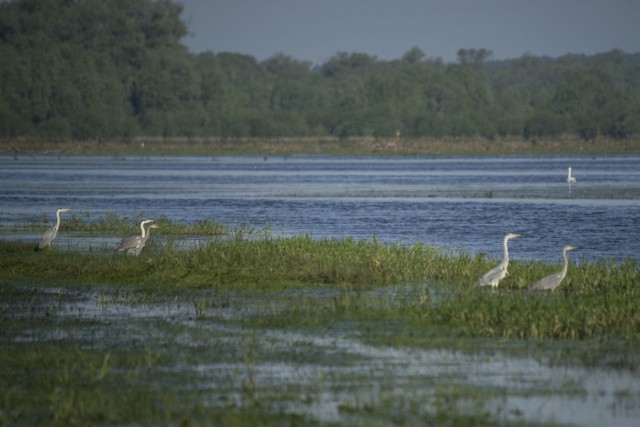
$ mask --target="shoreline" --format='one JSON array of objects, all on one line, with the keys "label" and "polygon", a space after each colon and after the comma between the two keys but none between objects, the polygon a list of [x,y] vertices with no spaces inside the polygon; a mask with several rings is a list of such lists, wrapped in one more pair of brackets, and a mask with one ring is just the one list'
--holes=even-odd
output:
[{"label": "shoreline", "polygon": [[508,138],[491,140],[482,138],[390,138],[356,137],[347,138],[327,137],[240,138],[206,137],[146,137],[79,140],[33,138],[25,137],[0,139],[0,153],[25,154],[112,154],[183,155],[240,155],[244,154],[267,155],[319,154],[330,155],[495,155],[518,154],[640,154],[640,138],[621,140],[600,139],[595,141],[585,141],[575,137],[568,136],[551,139],[522,139]]}]

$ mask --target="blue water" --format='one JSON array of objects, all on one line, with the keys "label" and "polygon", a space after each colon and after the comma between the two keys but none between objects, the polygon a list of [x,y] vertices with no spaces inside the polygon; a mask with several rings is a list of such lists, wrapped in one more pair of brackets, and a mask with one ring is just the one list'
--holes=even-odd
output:
[{"label": "blue water", "polygon": [[[449,157],[411,156],[392,157],[320,156],[91,156],[53,154],[49,155],[0,155],[0,221],[4,235],[15,225],[42,221],[44,215],[52,220],[56,207],[71,207],[74,215],[91,220],[111,212],[137,221],[142,216],[186,221],[213,220],[232,226],[243,224],[271,227],[276,234],[308,234],[317,238],[332,237],[377,238],[383,242],[405,244],[420,242],[444,248],[501,257],[502,235],[507,232],[521,232],[526,238],[510,241],[511,255],[514,259],[559,260],[562,244],[573,244],[581,248],[571,256],[587,260],[640,258],[640,156],[453,156]],[[570,185],[565,181],[568,166],[572,167],[578,183]],[[37,239],[26,234],[25,239]]]}]

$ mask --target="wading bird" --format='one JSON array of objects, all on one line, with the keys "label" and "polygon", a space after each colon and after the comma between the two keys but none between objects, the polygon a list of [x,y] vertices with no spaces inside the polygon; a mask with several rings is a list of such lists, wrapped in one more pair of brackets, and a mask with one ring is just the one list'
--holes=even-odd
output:
[{"label": "wading bird", "polygon": [[123,238],[121,242],[116,249],[118,251],[127,251],[127,255],[137,255],[135,252],[136,248],[140,245],[141,241],[145,240],[146,233],[144,225],[148,223],[154,222],[154,220],[143,220],[140,224],[141,232],[141,236],[134,236]]},{"label": "wading bird", "polygon": [[150,232],[152,228],[159,228],[159,226],[155,224],[151,224],[147,229],[146,234],[140,241],[138,245],[133,249],[131,249],[127,252],[129,255],[138,256],[146,244],[146,242],[150,236]]},{"label": "wading bird", "polygon": [[578,248],[574,246],[565,245],[562,250],[563,263],[563,267],[561,271],[550,275],[540,280],[532,285],[529,289],[532,290],[547,290],[552,291],[558,287],[566,276],[568,267],[568,263],[567,252]]},{"label": "wading bird", "polygon": [[503,244],[504,248],[504,255],[502,261],[496,267],[492,269],[479,279],[477,283],[478,286],[492,286],[493,288],[497,287],[499,283],[503,278],[507,276],[507,271],[509,262],[508,247],[508,241],[513,238],[521,237],[520,234],[513,233],[509,233],[504,236]]},{"label": "wading bird", "polygon": [[572,169],[573,168],[569,167],[568,168],[567,182],[571,184],[576,182],[576,178],[572,176]]},{"label": "wading bird", "polygon": [[60,224],[61,220],[60,215],[62,212],[66,212],[72,210],[68,208],[59,208],[56,212],[56,224],[48,229],[44,233],[41,241],[36,248],[36,250],[41,250],[46,248],[50,248],[52,242],[55,238],[57,234]]}]

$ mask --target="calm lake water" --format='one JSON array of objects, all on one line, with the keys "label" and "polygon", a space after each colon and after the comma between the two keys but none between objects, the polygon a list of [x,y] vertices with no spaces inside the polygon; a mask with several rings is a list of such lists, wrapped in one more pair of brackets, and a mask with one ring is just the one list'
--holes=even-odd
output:
[{"label": "calm lake water", "polygon": [[[0,155],[0,221],[3,235],[14,234],[13,226],[53,218],[56,207],[71,207],[74,215],[91,220],[112,213],[138,220],[142,216],[186,221],[213,220],[232,226],[243,224],[272,227],[274,234],[309,234],[317,238],[350,236],[402,244],[422,242],[444,248],[501,257],[503,235],[507,232],[519,232],[527,237],[510,243],[511,258],[557,261],[564,243],[581,247],[573,256],[578,260],[640,258],[640,156],[410,156],[390,157],[297,155],[293,156],[142,156]],[[565,180],[569,165],[578,181],[570,186]],[[39,236],[26,234],[20,238],[37,240]],[[60,244],[73,237],[60,236]]]}]

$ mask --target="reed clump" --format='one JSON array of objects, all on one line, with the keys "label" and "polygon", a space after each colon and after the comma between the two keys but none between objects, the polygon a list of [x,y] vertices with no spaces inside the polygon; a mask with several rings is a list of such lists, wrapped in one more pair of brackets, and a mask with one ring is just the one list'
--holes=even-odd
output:
[{"label": "reed clump", "polygon": [[274,290],[286,287],[316,285],[337,286],[356,289],[422,280],[430,270],[435,274],[438,265],[442,266],[447,256],[436,249],[421,245],[410,247],[349,239],[333,239],[315,240],[309,236],[297,236],[285,238],[244,238],[242,233],[233,232],[230,238],[222,238],[188,249],[176,249],[170,244],[162,247],[151,242],[139,258],[126,257],[108,250],[96,251],[53,250],[46,253],[34,253],[32,245],[20,242],[0,242],[0,251],[3,255],[0,265],[0,274],[12,277],[53,283],[70,282],[120,285],[169,287],[174,289],[200,287],[238,287],[244,289]]}]

